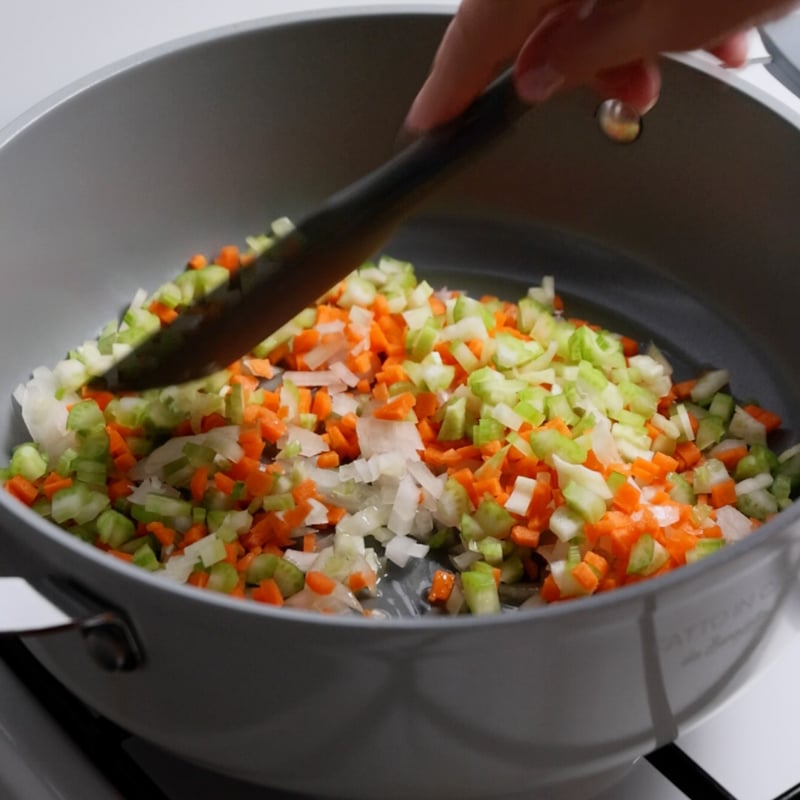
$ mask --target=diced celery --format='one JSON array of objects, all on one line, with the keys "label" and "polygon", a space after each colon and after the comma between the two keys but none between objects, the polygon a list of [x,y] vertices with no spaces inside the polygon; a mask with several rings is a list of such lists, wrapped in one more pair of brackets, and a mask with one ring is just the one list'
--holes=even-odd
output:
[{"label": "diced celery", "polygon": [[720,441],[725,434],[726,428],[724,420],[716,415],[710,414],[699,421],[698,428],[695,441],[698,448],[704,450]]},{"label": "diced celery", "polygon": [[512,553],[509,557],[504,560],[500,566],[500,582],[506,584],[511,584],[519,582],[524,577],[525,573],[524,567],[521,557],[516,553]]},{"label": "diced celery", "polygon": [[696,501],[696,497],[694,489],[684,476],[679,473],[671,472],[666,476],[672,488],[669,491],[670,498],[676,502],[688,505],[694,505]]},{"label": "diced celery", "polygon": [[686,563],[693,563],[703,558],[716,552],[726,544],[724,538],[710,538],[712,539],[699,538],[694,548],[686,552]]},{"label": "diced celery", "polygon": [[160,565],[158,559],[149,543],[145,543],[138,548],[133,554],[132,564],[149,571],[155,571],[159,569]]},{"label": "diced celery", "polygon": [[728,432],[731,437],[741,439],[750,444],[766,444],[766,429],[764,425],[739,406],[736,406],[728,428]]},{"label": "diced celery", "polygon": [[708,408],[709,413],[721,419],[727,424],[730,420],[733,414],[735,405],[733,397],[728,393],[717,392],[712,398]]},{"label": "diced celery", "polygon": [[238,574],[236,568],[228,562],[224,561],[220,561],[211,566],[209,573],[209,579],[207,584],[207,588],[219,592],[229,594],[236,586],[238,582]]},{"label": "diced celery", "polygon": [[694,475],[694,479],[693,484],[695,492],[702,494],[709,493],[712,487],[730,478],[727,468],[721,461],[710,457],[706,462],[695,468]]},{"label": "diced celery", "polygon": [[13,451],[9,466],[11,475],[19,475],[30,481],[34,481],[46,474],[48,466],[47,457],[39,451],[38,447],[32,443],[25,443],[16,447]]},{"label": "diced celery", "polygon": [[478,615],[498,613],[500,609],[500,603],[494,576],[485,572],[474,570],[469,570],[461,574],[462,587],[467,605],[471,613]]},{"label": "diced celery", "polygon": [[149,493],[145,498],[145,511],[163,517],[190,517],[192,512],[192,507],[191,502],[180,498],[171,497],[154,493]]},{"label": "diced celery", "polygon": [[462,515],[459,526],[461,535],[465,542],[477,541],[484,537],[486,534],[475,518],[466,513]]},{"label": "diced celery", "polygon": [[444,408],[444,414],[439,432],[437,438],[441,441],[453,441],[463,438],[465,434],[466,410],[466,398],[462,396],[457,398],[450,399],[446,404]]},{"label": "diced celery", "polygon": [[529,441],[536,456],[545,460],[550,460],[555,455],[574,464],[582,464],[586,459],[588,454],[586,449],[573,440],[556,430],[546,428],[531,433]]},{"label": "diced celery", "polygon": [[492,536],[501,539],[508,536],[514,523],[514,517],[504,508],[494,500],[486,497],[479,504],[474,517],[485,535]]},{"label": "diced celery", "polygon": [[499,566],[503,560],[503,549],[502,542],[493,536],[487,536],[477,541],[477,549],[481,554],[487,563],[493,566]]},{"label": "diced celery", "polygon": [[[567,505],[562,505],[555,510],[550,517],[549,524],[550,529],[563,543],[584,535],[585,517],[577,511]],[[605,511],[605,504],[603,504],[603,514]]]},{"label": "diced celery", "polygon": [[753,444],[750,448],[747,455],[740,459],[735,468],[734,477],[738,481],[763,473],[767,473],[780,467],[777,457],[769,448],[762,444]]},{"label": "diced celery", "polygon": [[747,516],[763,521],[772,515],[778,512],[778,502],[774,495],[765,489],[755,489],[757,490],[740,495],[737,499],[736,505],[737,509]]},{"label": "diced celery", "polygon": [[633,574],[650,575],[659,569],[669,560],[669,552],[649,534],[645,533],[640,536],[632,547],[627,568],[627,574]]},{"label": "diced celery", "polygon": [[135,525],[131,520],[122,514],[112,509],[107,509],[98,516],[96,523],[99,538],[113,549],[118,549],[121,545],[134,537],[135,533]]},{"label": "diced celery", "polygon": [[709,403],[715,395],[729,383],[730,377],[729,371],[724,369],[718,370],[710,370],[699,377],[691,391],[691,398],[693,402],[703,405]]},{"label": "diced celery", "polygon": [[88,434],[104,428],[105,424],[105,418],[102,411],[94,400],[88,399],[75,403],[69,410],[66,423],[67,429],[82,434]]},{"label": "diced celery", "polygon": [[305,584],[305,575],[296,565],[284,558],[280,558],[274,568],[272,577],[276,582],[280,590],[283,597],[287,598],[301,590]]},{"label": "diced celery", "polygon": [[604,499],[589,489],[571,479],[562,490],[567,505],[587,522],[594,523],[598,522],[606,512],[606,503]]},{"label": "diced celery", "polygon": [[280,560],[277,555],[270,553],[262,553],[255,556],[248,566],[246,573],[246,582],[252,585],[256,585],[264,580],[272,577],[275,571],[275,567]]},{"label": "diced celery", "polygon": [[444,490],[437,501],[436,517],[442,524],[453,527],[458,526],[462,519],[462,515],[468,514],[473,510],[469,495],[465,487],[457,480],[451,477],[446,481]]}]

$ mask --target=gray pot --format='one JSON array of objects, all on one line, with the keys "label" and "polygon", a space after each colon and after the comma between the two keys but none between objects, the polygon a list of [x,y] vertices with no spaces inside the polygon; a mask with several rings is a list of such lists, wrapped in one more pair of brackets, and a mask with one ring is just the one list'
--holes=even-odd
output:
[{"label": "gray pot", "polygon": [[[263,607],[170,584],[95,552],[0,493],[0,563],[5,574],[65,578],[123,613],[145,658],[113,673],[97,665],[98,639],[74,629],[29,641],[34,652],[71,691],[118,724],[194,762],[246,780],[316,795],[352,798],[479,798],[551,790],[573,798],[617,777],[633,760],[699,722],[748,681],[794,633],[798,616],[799,508],[791,508],[740,544],[673,574],[600,597],[489,619],[338,619]],[[153,288],[175,273],[187,256],[262,230],[276,215],[298,215],[387,156],[447,19],[440,12],[414,9],[340,12],[245,25],[167,46],[113,68],[48,102],[6,131],[0,144],[0,235],[5,288],[0,301],[4,369],[0,397],[8,397],[33,366],[56,362],[69,346],[91,336],[141,286]],[[413,261],[428,280],[514,296],[545,272],[554,274],[570,308],[659,343],[684,372],[706,363],[732,368],[736,393],[759,398],[800,432],[800,358],[794,338],[798,289],[796,226],[800,213],[800,120],[712,68],[672,61],[665,65],[665,90],[639,141],[630,146],[613,145],[597,130],[594,97],[576,92],[533,112],[503,144],[443,189],[386,249]],[[6,449],[25,435],[9,399],[1,434]]]}]

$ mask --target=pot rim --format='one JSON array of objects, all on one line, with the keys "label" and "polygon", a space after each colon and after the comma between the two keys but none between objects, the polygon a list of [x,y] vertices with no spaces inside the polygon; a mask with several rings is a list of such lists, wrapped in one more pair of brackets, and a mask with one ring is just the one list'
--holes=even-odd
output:
[{"label": "pot rim", "polygon": [[[530,624],[588,615],[645,602],[661,592],[702,579],[704,573],[714,572],[733,561],[743,559],[800,519],[800,503],[795,503],[747,537],[707,559],[683,566],[659,577],[572,602],[555,603],[494,616],[456,616],[430,615],[414,617],[368,617],[315,614],[301,609],[275,608],[255,602],[246,602],[210,591],[201,591],[131,567],[74,538],[21,503],[6,492],[0,492],[0,508],[31,526],[52,545],[62,547],[116,574],[120,581],[133,580],[168,594],[175,593],[184,599],[263,619],[272,624],[280,622],[339,628],[376,628],[386,631],[426,632]],[[223,39],[268,29],[347,18],[374,17],[407,14],[448,17],[453,10],[441,4],[399,2],[380,6],[357,5],[284,13],[213,28],[185,36],[148,48],[96,70],[45,98],[0,130],[0,151],[29,128],[71,99],[132,70],[176,53]],[[791,124],[800,132],[800,113],[735,73],[694,54],[670,54],[668,58],[722,82],[759,103]]]}]

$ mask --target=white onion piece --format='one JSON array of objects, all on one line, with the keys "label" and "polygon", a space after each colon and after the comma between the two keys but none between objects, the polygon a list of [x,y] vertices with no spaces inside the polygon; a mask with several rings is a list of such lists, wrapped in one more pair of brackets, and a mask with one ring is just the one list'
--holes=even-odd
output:
[{"label": "white onion piece", "polygon": [[404,535],[410,533],[412,529],[419,502],[419,488],[411,477],[404,477],[398,484],[387,526],[390,530],[399,535]]},{"label": "white onion piece", "polygon": [[145,505],[147,496],[151,494],[158,494],[175,498],[180,497],[180,492],[176,489],[168,484],[163,483],[156,475],[152,475],[145,478],[133,491],[127,498],[128,501],[137,505]]},{"label": "white onion piece", "polygon": [[304,572],[307,572],[312,566],[319,554],[315,552],[307,552],[291,549],[287,549],[284,554],[284,558],[292,563]]},{"label": "white onion piece", "polygon": [[436,476],[423,461],[409,461],[406,465],[408,471],[428,495],[435,500],[439,498],[444,490],[446,480],[446,476]]},{"label": "white onion piece", "polygon": [[773,481],[773,476],[769,473],[762,473],[736,483],[735,488],[737,497],[747,494],[760,489],[765,489],[772,485]]},{"label": "white onion piece", "polygon": [[358,399],[346,391],[346,387],[343,383],[339,382],[328,387],[331,395],[332,407],[332,413],[341,417],[343,417],[350,413],[357,413],[359,407],[359,403]]},{"label": "white onion piece", "polygon": [[337,377],[337,378],[348,386],[355,387],[359,381],[359,377],[354,373],[342,362],[335,362],[330,365],[330,369]]},{"label": "white onion piece", "polygon": [[410,558],[424,558],[429,551],[429,547],[418,542],[413,538],[406,536],[394,536],[386,546],[385,552],[387,559],[400,567],[405,567]]},{"label": "white onion piece", "polygon": [[279,442],[279,446],[283,447],[288,443],[295,442],[299,443],[301,449],[300,454],[305,457],[313,457],[330,450],[329,446],[322,436],[306,428],[300,426],[288,425],[286,434]]},{"label": "white onion piece", "polygon": [[307,352],[303,357],[305,363],[309,370],[315,370],[332,359],[339,359],[346,355],[349,348],[347,340],[343,337],[337,337],[329,341],[318,345]]},{"label": "white onion piece", "polygon": [[283,381],[289,381],[299,387],[319,387],[328,386],[340,382],[340,377],[331,369],[326,370],[306,371],[286,371],[283,376]]},{"label": "white onion piece", "polygon": [[384,420],[367,417],[359,417],[356,423],[356,429],[360,448],[363,456],[368,458],[378,453],[388,453],[395,452],[408,459],[420,460],[419,451],[423,450],[424,446],[416,426],[413,422]]},{"label": "white onion piece", "polygon": [[749,518],[732,506],[723,506],[717,509],[716,517],[724,538],[728,542],[733,542],[738,541],[752,532],[752,524]]},{"label": "white onion piece", "polygon": [[328,509],[323,503],[313,498],[309,498],[308,501],[311,506],[311,509],[305,518],[304,523],[309,526],[324,525],[328,525]]},{"label": "white onion piece", "polygon": [[666,527],[674,524],[680,520],[680,511],[678,507],[671,504],[654,504],[649,506],[649,510],[658,523],[659,527]]},{"label": "white onion piece", "polygon": [[390,508],[386,507],[381,508],[373,505],[365,507],[358,511],[344,516],[339,520],[336,526],[336,532],[359,536],[365,536],[372,533],[378,528],[384,526],[388,520]]},{"label": "white onion piece", "polygon": [[520,515],[525,515],[531,502],[536,486],[536,480],[526,476],[518,475],[515,480],[513,489],[504,505],[505,509],[512,513]]}]

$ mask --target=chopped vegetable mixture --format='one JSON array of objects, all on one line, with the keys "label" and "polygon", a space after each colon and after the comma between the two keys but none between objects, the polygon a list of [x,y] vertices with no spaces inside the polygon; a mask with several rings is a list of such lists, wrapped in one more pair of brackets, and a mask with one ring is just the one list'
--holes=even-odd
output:
[{"label": "chopped vegetable mixture", "polygon": [[285,221],[277,222],[271,235],[249,239],[247,251],[227,246],[210,262],[201,254],[191,258],[185,271],[150,297],[140,291],[119,323],[111,323],[52,369],[40,368],[14,393],[33,441],[17,446],[2,476],[7,492],[88,544],[167,579],[265,603],[331,612],[366,613],[362,601],[379,593],[389,564],[401,574],[415,559],[436,559],[426,599],[432,611],[481,614],[590,595],[660,575],[740,539],[789,504],[800,479],[800,447],[775,454],[766,440],[782,421],[767,409],[735,401],[726,369],[711,370],[695,379],[673,383],[671,365],[653,345],[643,354],[637,342],[567,315],[549,277],[516,303],[434,288],[416,277],[412,265],[386,257],[365,265],[229,368],[200,382],[124,396],[86,390],[87,378],[101,373],[139,341],[268,248]]}]

